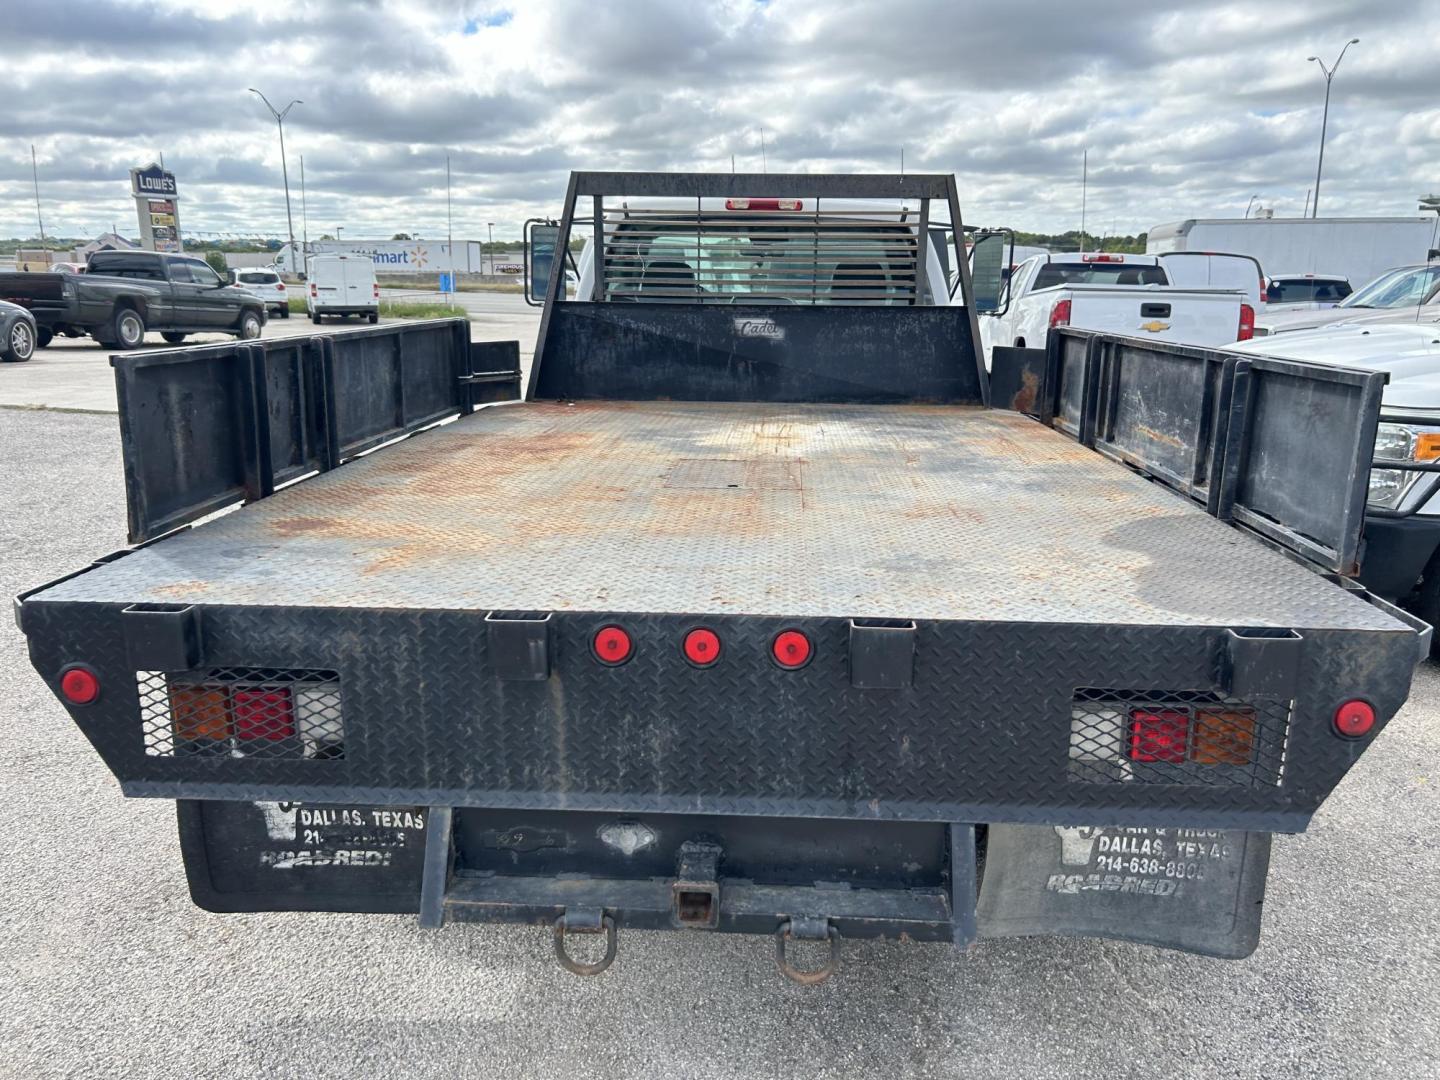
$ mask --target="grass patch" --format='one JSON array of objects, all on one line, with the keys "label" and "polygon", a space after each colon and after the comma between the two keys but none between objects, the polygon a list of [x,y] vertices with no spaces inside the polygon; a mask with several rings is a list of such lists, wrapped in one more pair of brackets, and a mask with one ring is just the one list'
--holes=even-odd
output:
[{"label": "grass patch", "polygon": [[[451,306],[441,302],[434,302],[403,300],[382,300],[379,307],[381,317],[398,318],[427,318],[466,317],[466,310],[459,305]],[[308,310],[305,297],[290,296],[288,300],[289,309],[292,315],[308,317]]]},{"label": "grass patch", "polygon": [[464,308],[439,302],[407,301],[389,301],[381,299],[380,308],[381,317],[402,318],[432,318],[465,317],[466,313]]}]

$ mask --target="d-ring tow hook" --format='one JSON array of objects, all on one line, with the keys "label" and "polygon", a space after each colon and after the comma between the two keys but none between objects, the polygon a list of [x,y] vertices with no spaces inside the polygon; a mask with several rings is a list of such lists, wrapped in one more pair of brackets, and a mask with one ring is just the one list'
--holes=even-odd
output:
[{"label": "d-ring tow hook", "polygon": [[[781,925],[775,935],[776,963],[780,970],[787,978],[800,985],[816,985],[825,981],[837,971],[839,958],[838,953],[839,932],[827,919],[815,918],[792,918]],[[820,968],[809,971],[802,971],[794,967],[787,958],[786,941],[791,939],[828,941],[829,953],[825,964]]]},{"label": "d-ring tow hook", "polygon": [[[613,918],[599,909],[577,911],[567,910],[555,921],[553,942],[557,961],[567,970],[579,976],[594,976],[603,973],[615,960],[617,949],[616,925]],[[590,934],[604,933],[605,937],[605,953],[599,960],[593,963],[580,963],[573,959],[566,950],[565,939],[567,933]]]}]

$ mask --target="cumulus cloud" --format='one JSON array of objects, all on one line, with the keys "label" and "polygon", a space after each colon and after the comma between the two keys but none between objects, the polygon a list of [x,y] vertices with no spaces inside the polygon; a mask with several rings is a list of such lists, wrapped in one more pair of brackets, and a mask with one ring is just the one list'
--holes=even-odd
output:
[{"label": "cumulus cloud", "polygon": [[0,236],[34,233],[28,147],[36,145],[48,230],[75,236],[133,222],[126,171],[161,155],[180,180],[188,231],[280,236],[285,221],[275,124],[247,87],[256,85],[277,102],[301,99],[286,124],[296,215],[301,154],[312,235],[342,225],[350,235],[437,234],[444,228],[444,156],[451,155],[457,235],[516,235],[525,217],[556,211],[568,168],[723,170],[761,168],[761,138],[771,171],[895,170],[903,149],[908,170],[957,172],[967,220],[1054,232],[1078,225],[1080,156],[1089,150],[1091,229],[1133,232],[1176,217],[1239,214],[1250,199],[1298,215],[1312,181],[1324,84],[1309,54],[1331,57],[1346,39],[1359,36],[1334,84],[1323,202],[1324,213],[1415,213],[1416,198],[1440,186],[1433,47],[1440,0],[1378,6],[1358,0],[1314,0],[1302,6],[1101,0],[1061,6],[1035,0],[982,5],[954,0],[715,0],[702,4],[641,0],[612,5],[586,0],[297,0],[278,6],[171,0],[70,0],[59,20],[53,0],[6,0],[7,61],[0,74]]}]

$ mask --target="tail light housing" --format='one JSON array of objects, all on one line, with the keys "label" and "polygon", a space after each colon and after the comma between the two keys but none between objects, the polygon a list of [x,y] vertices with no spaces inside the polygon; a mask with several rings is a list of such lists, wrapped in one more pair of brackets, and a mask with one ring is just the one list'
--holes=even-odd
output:
[{"label": "tail light housing", "polygon": [[309,293],[312,298],[318,298],[318,289],[316,284],[312,281],[309,285]]},{"label": "tail light housing", "polygon": [[1237,341],[1251,340],[1254,336],[1256,316],[1254,308],[1247,303],[1241,303],[1240,308]]},{"label": "tail light housing", "polygon": [[1186,756],[1190,717],[1184,709],[1132,709],[1130,717],[1129,757],[1133,761],[1144,762],[1184,763]]},{"label": "tail light housing", "polygon": [[377,283],[372,284],[372,298],[378,301],[380,296],[380,291]]},{"label": "tail light housing", "polygon": [[1082,262],[1089,263],[1124,263],[1125,259],[1123,255],[1111,254],[1096,254],[1092,255],[1082,255]]},{"label": "tail light housing", "polygon": [[95,673],[88,668],[76,665],[64,670],[60,677],[60,690],[63,697],[70,703],[76,705],[89,705],[96,701],[100,694],[100,682]]},{"label": "tail light housing", "polygon": [[1051,329],[1059,326],[1068,326],[1071,320],[1072,304],[1071,299],[1063,299],[1056,302],[1051,309],[1048,324]]},{"label": "tail light housing", "polygon": [[1368,735],[1373,729],[1376,722],[1376,715],[1373,707],[1366,701],[1355,699],[1343,703],[1336,711],[1333,722],[1336,732],[1346,738],[1358,739]]}]

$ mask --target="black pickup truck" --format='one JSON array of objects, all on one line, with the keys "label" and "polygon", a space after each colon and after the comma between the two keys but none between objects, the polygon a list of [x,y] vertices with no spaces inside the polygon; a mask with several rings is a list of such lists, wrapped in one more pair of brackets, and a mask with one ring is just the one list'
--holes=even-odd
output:
[{"label": "black pickup truck", "polygon": [[[1046,351],[1000,348],[984,368],[955,183],[947,176],[574,174],[549,250],[568,251],[572,231],[592,227],[573,300],[551,273],[533,363],[523,386],[517,343],[474,343],[462,319],[115,357],[132,547],[18,597],[17,614],[35,668],[130,796],[175,799],[191,896],[209,911],[411,912],[427,927],[477,920],[545,925],[567,970],[595,975],[615,960],[618,928],[769,934],[782,973],[807,984],[832,973],[843,937],[953,941],[1018,934],[1092,934],[1236,958],[1256,947],[1273,833],[1298,832],[1404,702],[1431,630],[1352,583],[1383,375],[1058,328]],[[980,240],[975,269],[998,281],[1000,246]],[[827,959],[801,969],[787,947],[811,939]]]},{"label": "black pickup truck", "polygon": [[129,350],[141,345],[146,331],[159,331],[167,342],[180,343],[190,332],[226,332],[244,340],[259,338],[266,319],[264,299],[231,284],[200,258],[138,250],[95,252],[83,274],[0,272],[0,299],[28,308],[38,321],[41,348],[57,334],[80,336],[87,333],[106,348]]}]

